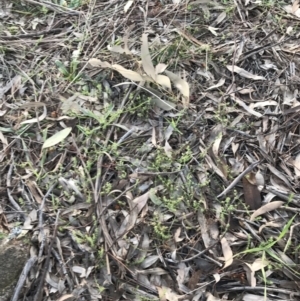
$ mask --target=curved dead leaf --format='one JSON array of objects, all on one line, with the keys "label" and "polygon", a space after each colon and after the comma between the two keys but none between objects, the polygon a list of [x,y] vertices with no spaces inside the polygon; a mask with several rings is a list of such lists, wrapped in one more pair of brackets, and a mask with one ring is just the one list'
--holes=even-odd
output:
[{"label": "curved dead leaf", "polygon": [[270,263],[265,259],[263,260],[262,258],[258,258],[251,264],[245,263],[244,270],[246,271],[248,282],[249,282],[251,287],[255,287],[256,286],[256,282],[255,273],[256,272],[262,269],[268,265]]},{"label": "curved dead leaf", "polygon": [[167,65],[162,63],[160,63],[156,65],[155,69],[155,73],[158,74],[164,72],[167,67]]},{"label": "curved dead leaf", "polygon": [[130,215],[127,216],[128,220],[127,218],[126,228],[124,227],[118,231],[116,235],[119,237],[123,235],[125,233],[129,231],[133,228],[135,224],[139,214],[146,204],[149,198],[150,191],[149,193],[149,191],[144,194],[138,197],[133,200],[129,200],[128,198],[129,205],[131,210]]},{"label": "curved dead leaf", "polygon": [[292,185],[290,183],[284,174],[279,171],[274,167],[268,163],[266,164],[270,171],[280,179],[291,189],[293,189]]},{"label": "curved dead leaf", "polygon": [[269,203],[261,207],[252,214],[250,218],[250,221],[252,221],[258,216],[265,214],[267,212],[275,210],[283,205],[285,203],[282,201],[276,201]]},{"label": "curved dead leaf", "polygon": [[160,301],[176,301],[180,300],[177,298],[180,297],[180,296],[173,292],[171,289],[164,286],[160,287],[157,287],[159,298]]},{"label": "curved dead leaf", "polygon": [[116,64],[115,64],[111,66],[111,68],[117,71],[123,75],[126,78],[133,81],[137,81],[139,82],[144,81],[144,79],[140,74],[136,72],[125,68],[120,65]]},{"label": "curved dead leaf", "polygon": [[174,84],[175,86],[181,93],[184,97],[189,98],[190,94],[189,88],[189,84],[184,80],[182,79],[177,75],[167,70],[164,71],[166,74]]},{"label": "curved dead leaf", "polygon": [[171,90],[171,84],[170,80],[167,76],[161,75],[160,74],[156,76],[156,82],[162,86],[167,88]]},{"label": "curved dead leaf", "polygon": [[255,75],[247,71],[246,70],[235,65],[226,65],[227,69],[232,72],[237,73],[241,76],[249,79],[258,80],[266,80],[266,78],[262,76]]},{"label": "curved dead leaf", "polygon": [[265,185],[265,182],[264,177],[260,171],[258,171],[255,175],[256,184],[259,190],[261,191]]},{"label": "curved dead leaf", "polygon": [[268,106],[278,106],[278,102],[269,100],[270,101],[255,102],[257,103],[251,104],[251,108],[261,107]]},{"label": "curved dead leaf", "polygon": [[281,223],[277,223],[273,221],[269,222],[268,222],[265,224],[260,226],[258,232],[259,233],[261,233],[264,228],[267,227],[273,227],[282,228],[283,226],[283,224]]},{"label": "curved dead leaf", "polygon": [[231,95],[231,98],[242,107],[249,113],[259,118],[263,117],[262,116],[262,114],[252,109],[248,106],[240,99],[236,96],[235,95]]},{"label": "curved dead leaf", "polygon": [[294,171],[296,176],[299,177],[300,177],[300,152],[296,157],[294,161]]},{"label": "curved dead leaf", "polygon": [[224,236],[221,240],[221,244],[224,257],[225,263],[225,264],[223,268],[224,269],[232,264],[233,260],[233,253],[229,244],[226,238]]},{"label": "curved dead leaf", "polygon": [[112,46],[108,45],[107,48],[109,51],[121,54],[125,54],[123,53],[131,55],[132,54],[130,50],[124,46],[124,48],[120,45],[114,45]]},{"label": "curved dead leaf", "polygon": [[124,7],[124,12],[126,13],[132,5],[134,1],[135,0],[129,0]]},{"label": "curved dead leaf", "polygon": [[155,263],[156,263],[156,262],[159,258],[159,256],[157,255],[152,255],[148,256],[141,264],[140,267],[144,269],[145,269],[149,267]]},{"label": "curved dead leaf", "polygon": [[92,67],[110,68],[111,68],[111,64],[108,64],[110,63],[104,61],[103,63],[101,60],[100,60],[96,58],[91,58],[90,60],[89,58],[88,64]]},{"label": "curved dead leaf", "polygon": [[156,80],[156,74],[155,69],[152,62],[151,57],[149,50],[148,43],[148,35],[144,33],[143,35],[142,33],[142,37],[141,56],[143,68],[147,75],[151,77],[154,80]]},{"label": "curved dead leaf", "polygon": [[45,141],[41,149],[48,148],[57,144],[61,142],[69,135],[72,130],[71,126],[58,132],[49,138]]},{"label": "curved dead leaf", "polygon": [[4,87],[0,87],[0,98],[1,100],[5,93],[11,89],[12,94],[16,92],[15,91],[21,87],[21,83],[22,77],[20,75],[16,75],[15,77],[11,79],[11,81],[7,83]]},{"label": "curved dead leaf", "polygon": [[43,111],[42,115],[36,118],[30,119],[22,122],[19,124],[27,124],[36,123],[41,121],[45,119],[47,115],[47,109],[45,105],[43,107]]},{"label": "curved dead leaf", "polygon": [[221,78],[216,85],[214,85],[206,89],[207,91],[215,89],[222,86],[225,82],[225,78]]}]

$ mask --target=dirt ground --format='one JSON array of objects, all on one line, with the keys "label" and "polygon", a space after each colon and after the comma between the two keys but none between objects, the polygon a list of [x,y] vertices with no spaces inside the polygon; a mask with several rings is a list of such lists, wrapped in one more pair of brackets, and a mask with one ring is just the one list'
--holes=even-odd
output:
[{"label": "dirt ground", "polygon": [[0,2],[0,238],[16,243],[26,235],[30,249],[26,254],[27,269],[13,300],[132,300],[136,301],[231,300],[255,301],[266,300],[300,300],[299,237],[300,186],[299,67],[299,41],[300,1],[244,0],[172,0],[107,0],[17,0]]}]

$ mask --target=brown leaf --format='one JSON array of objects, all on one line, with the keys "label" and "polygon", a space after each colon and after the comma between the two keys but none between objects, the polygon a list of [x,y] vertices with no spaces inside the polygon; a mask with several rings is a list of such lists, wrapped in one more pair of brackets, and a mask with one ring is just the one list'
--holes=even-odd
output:
[{"label": "brown leaf", "polygon": [[190,93],[189,84],[183,79],[182,79],[177,75],[169,71],[166,70],[164,71],[170,79],[174,84],[176,88],[180,91],[182,95],[188,99],[189,99]]},{"label": "brown leaf", "polygon": [[[243,186],[245,203],[249,206],[251,210],[255,210],[261,207],[261,196],[260,191],[259,191],[257,186],[250,182],[252,181],[246,176],[244,177],[243,178]],[[251,175],[253,174],[252,172]]]},{"label": "brown leaf", "polygon": [[151,56],[149,52],[148,41],[148,35],[144,33],[142,36],[142,40],[141,55],[143,68],[147,75],[151,77],[154,80],[156,80],[156,76],[155,69],[152,62]]},{"label": "brown leaf", "polygon": [[269,203],[261,207],[252,214],[250,218],[250,221],[253,221],[256,217],[266,213],[267,212],[275,210],[283,205],[285,203],[282,201],[276,201]]},{"label": "brown leaf", "polygon": [[136,72],[125,68],[120,65],[116,64],[115,64],[111,66],[112,68],[120,73],[126,78],[133,81],[136,81],[141,82],[139,81],[144,81],[144,79],[140,74]]},{"label": "brown leaf", "polygon": [[266,78],[262,76],[255,75],[249,72],[244,69],[237,66],[228,65],[226,66],[229,71],[237,73],[241,76],[249,79],[258,80],[266,80]]},{"label": "brown leaf", "polygon": [[293,188],[289,181],[284,174],[277,170],[276,168],[269,164],[266,164],[270,171],[280,179],[291,189],[293,189]]},{"label": "brown leaf", "polygon": [[194,270],[189,280],[187,285],[189,289],[194,290],[196,287],[199,281],[199,279],[202,273],[201,274],[201,270]]},{"label": "brown leaf", "polygon": [[229,244],[226,238],[224,236],[221,240],[222,249],[225,261],[225,264],[223,268],[224,269],[232,264],[233,260],[233,253]]}]

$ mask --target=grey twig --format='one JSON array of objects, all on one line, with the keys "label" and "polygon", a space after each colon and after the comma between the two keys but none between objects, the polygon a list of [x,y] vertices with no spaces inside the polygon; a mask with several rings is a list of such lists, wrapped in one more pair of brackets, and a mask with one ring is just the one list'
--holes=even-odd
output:
[{"label": "grey twig", "polygon": [[56,218],[55,225],[52,238],[49,246],[48,247],[48,252],[40,278],[39,284],[38,285],[36,294],[34,298],[34,301],[41,301],[43,296],[43,287],[46,276],[48,269],[50,261],[51,250],[52,250],[56,236],[58,225],[58,220],[60,212],[59,209],[56,216]]},{"label": "grey twig", "polygon": [[217,196],[217,198],[219,198],[227,194],[230,190],[234,188],[239,181],[247,174],[255,168],[261,161],[256,161],[247,167],[240,175],[236,177],[233,181],[222,193]]},{"label": "grey twig", "polygon": [[19,295],[26,279],[29,272],[37,260],[37,257],[35,256],[29,259],[24,267],[20,276],[17,284],[14,291],[11,301],[16,301],[19,299]]},{"label": "grey twig", "polygon": [[11,191],[11,189],[10,189],[12,185],[11,180],[13,170],[13,166],[14,162],[13,151],[11,154],[11,159],[9,169],[7,175],[7,192],[8,198],[12,206],[21,214],[24,219],[24,221],[26,217],[18,203],[16,202],[12,196]]}]

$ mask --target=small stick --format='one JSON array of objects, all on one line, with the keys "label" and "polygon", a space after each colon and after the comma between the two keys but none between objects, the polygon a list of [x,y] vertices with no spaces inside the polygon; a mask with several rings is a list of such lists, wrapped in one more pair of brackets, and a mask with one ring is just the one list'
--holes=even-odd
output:
[{"label": "small stick", "polygon": [[216,197],[219,198],[227,194],[231,189],[235,187],[238,182],[247,174],[255,168],[261,161],[256,161],[246,168],[240,175],[236,177],[230,185],[221,193]]}]

